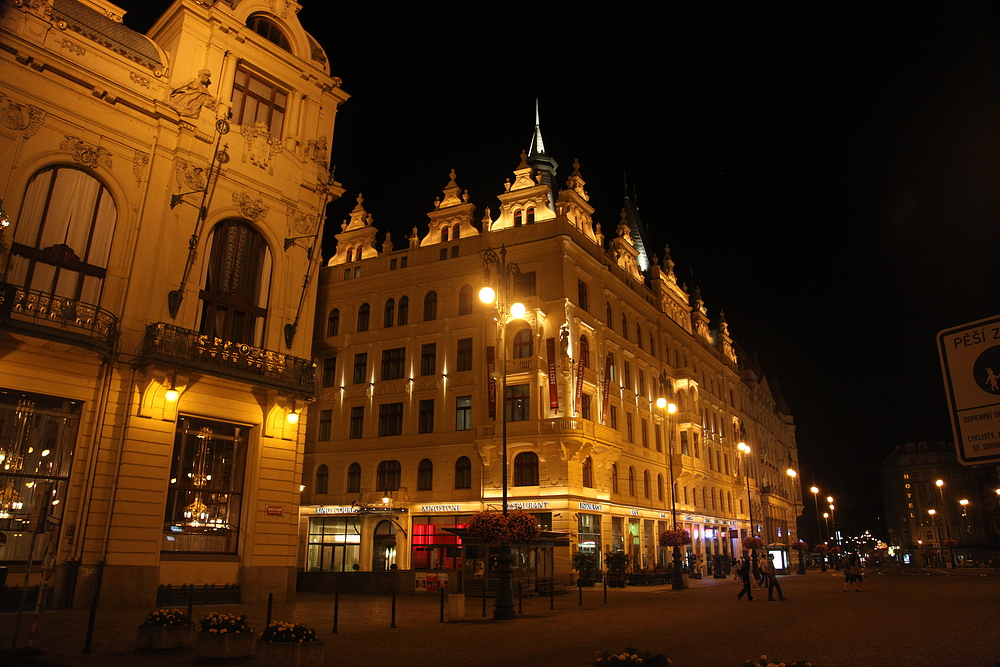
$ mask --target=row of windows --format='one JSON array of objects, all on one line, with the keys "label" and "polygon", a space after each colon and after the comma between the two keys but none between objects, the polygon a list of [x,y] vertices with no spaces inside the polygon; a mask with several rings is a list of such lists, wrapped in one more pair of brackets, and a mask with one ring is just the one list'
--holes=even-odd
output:
[{"label": "row of windows", "polygon": [[[380,380],[386,381],[405,378],[406,372],[406,347],[389,349],[382,351]],[[457,340],[455,363],[455,372],[469,371],[473,369],[473,338],[465,338]],[[437,343],[428,343],[421,346],[420,369],[420,376],[437,375]],[[368,352],[354,354],[351,384],[363,384],[369,382],[368,369]],[[323,388],[337,386],[337,357],[327,357],[323,362],[321,384]]]}]

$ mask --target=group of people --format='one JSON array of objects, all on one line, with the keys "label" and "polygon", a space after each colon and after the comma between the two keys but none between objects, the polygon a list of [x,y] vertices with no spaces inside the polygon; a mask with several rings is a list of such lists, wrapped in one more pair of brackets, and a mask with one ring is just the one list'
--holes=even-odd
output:
[{"label": "group of people", "polygon": [[774,554],[770,554],[759,560],[746,557],[741,558],[734,566],[732,572],[734,579],[742,581],[743,586],[737,596],[741,601],[745,593],[749,602],[753,600],[753,586],[755,582],[758,588],[768,587],[768,601],[775,601],[774,594],[777,590],[778,601],[785,600],[774,565]]}]

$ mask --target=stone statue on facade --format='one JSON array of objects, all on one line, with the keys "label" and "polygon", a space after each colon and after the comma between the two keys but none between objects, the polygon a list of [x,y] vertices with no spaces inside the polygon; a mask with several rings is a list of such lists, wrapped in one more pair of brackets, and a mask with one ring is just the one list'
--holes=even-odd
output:
[{"label": "stone statue on facade", "polygon": [[169,104],[177,111],[180,116],[197,118],[200,114],[202,107],[207,107],[213,110],[217,108],[217,101],[211,95],[208,88],[210,83],[211,72],[207,69],[200,69],[197,77],[192,79],[185,84],[171,91],[168,97]]}]

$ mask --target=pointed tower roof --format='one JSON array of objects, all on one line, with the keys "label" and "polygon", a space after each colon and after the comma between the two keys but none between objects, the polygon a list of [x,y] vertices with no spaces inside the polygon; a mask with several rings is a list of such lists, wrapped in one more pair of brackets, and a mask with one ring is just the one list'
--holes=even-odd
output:
[{"label": "pointed tower roof", "polygon": [[624,219],[628,227],[633,244],[638,251],[638,265],[643,272],[647,271],[650,264],[648,255],[646,250],[646,246],[648,239],[648,234],[639,214],[639,210],[635,204],[627,195],[623,205]]},{"label": "pointed tower roof", "polygon": [[557,192],[556,173],[559,164],[545,152],[544,142],[541,135],[540,124],[539,104],[536,98],[536,112],[535,125],[527,157],[527,163],[538,173],[541,178],[540,182],[549,188],[549,207],[555,210],[555,201]]}]

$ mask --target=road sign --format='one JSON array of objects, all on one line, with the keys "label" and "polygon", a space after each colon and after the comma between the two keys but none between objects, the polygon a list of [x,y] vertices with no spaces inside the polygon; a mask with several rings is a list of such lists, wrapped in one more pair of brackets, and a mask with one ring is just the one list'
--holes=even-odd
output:
[{"label": "road sign", "polygon": [[1000,464],[1000,315],[941,331],[937,336],[943,375],[959,461],[966,465]]}]

